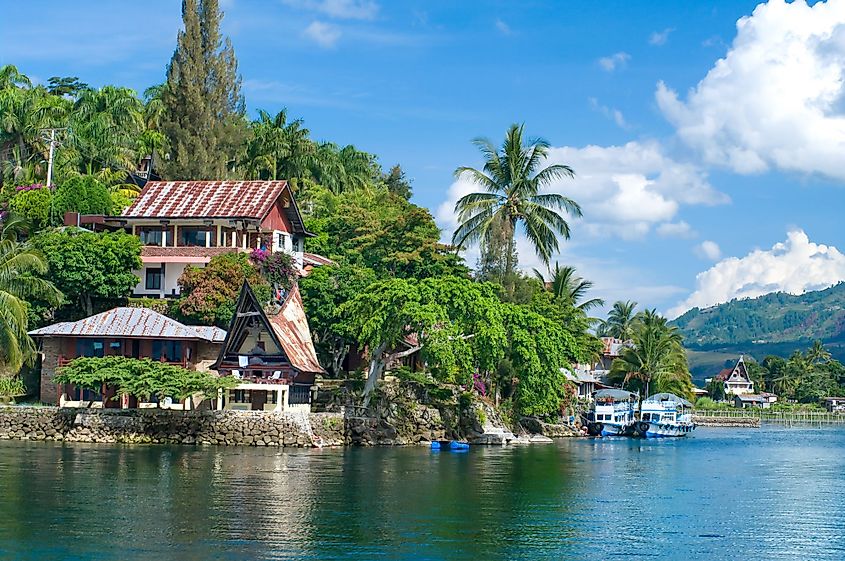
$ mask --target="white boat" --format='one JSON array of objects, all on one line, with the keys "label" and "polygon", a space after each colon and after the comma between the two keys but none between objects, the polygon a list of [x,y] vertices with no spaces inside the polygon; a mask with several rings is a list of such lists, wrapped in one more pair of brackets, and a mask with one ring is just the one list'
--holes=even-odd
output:
[{"label": "white boat", "polygon": [[591,421],[588,425],[588,433],[597,436],[615,436],[632,435],[635,429],[635,416],[636,402],[638,398],[637,394],[623,390],[615,389],[606,389],[597,391],[594,397],[595,401]]},{"label": "white boat", "polygon": [[689,401],[670,393],[660,393],[651,396],[642,402],[640,420],[636,424],[636,431],[644,438],[678,437],[685,436],[693,431],[697,427],[692,419],[692,405]]}]

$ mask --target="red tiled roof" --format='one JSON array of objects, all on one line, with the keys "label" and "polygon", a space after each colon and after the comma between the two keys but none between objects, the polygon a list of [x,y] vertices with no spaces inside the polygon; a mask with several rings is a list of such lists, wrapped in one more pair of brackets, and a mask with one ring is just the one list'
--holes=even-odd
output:
[{"label": "red tiled roof", "polygon": [[274,181],[149,181],[130,207],[121,214],[125,217],[168,218],[243,218],[262,219],[287,187],[287,181]]},{"label": "red tiled roof", "polygon": [[721,370],[715,377],[716,380],[718,380],[722,381],[727,380],[730,376],[734,369],[732,368],[728,368]]},{"label": "red tiled roof", "polygon": [[335,265],[334,261],[328,258],[321,255],[307,252],[303,252],[303,264],[307,266]]}]

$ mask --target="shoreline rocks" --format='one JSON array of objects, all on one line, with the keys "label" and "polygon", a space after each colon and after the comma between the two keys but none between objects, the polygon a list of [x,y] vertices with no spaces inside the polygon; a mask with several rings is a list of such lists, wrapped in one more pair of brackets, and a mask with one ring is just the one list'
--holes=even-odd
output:
[{"label": "shoreline rocks", "polygon": [[747,428],[760,428],[761,422],[760,417],[724,417],[701,415],[693,415],[693,422],[699,426],[706,427],[724,427]]}]

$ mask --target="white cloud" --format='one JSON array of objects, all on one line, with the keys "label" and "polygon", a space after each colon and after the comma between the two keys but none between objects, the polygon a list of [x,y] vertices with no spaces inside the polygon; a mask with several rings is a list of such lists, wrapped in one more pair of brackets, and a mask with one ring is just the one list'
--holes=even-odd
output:
[{"label": "white cloud", "polygon": [[608,107],[599,103],[597,99],[590,96],[589,101],[591,108],[605,116],[607,118],[611,120],[619,127],[623,129],[627,129],[630,128],[622,112],[617,109]]},{"label": "white cloud", "polygon": [[655,230],[658,235],[662,237],[673,238],[691,238],[696,236],[697,234],[687,222],[682,220],[677,222],[665,222],[658,225]]},{"label": "white cloud", "polygon": [[674,28],[667,28],[662,31],[658,32],[654,32],[650,35],[649,40],[649,44],[656,46],[660,46],[665,45],[668,40],[669,36],[674,30]]},{"label": "white cloud", "polygon": [[321,13],[331,18],[342,19],[373,20],[377,16],[379,9],[378,3],[372,0],[282,0],[282,3],[293,8],[317,12]]},{"label": "white cloud", "polygon": [[717,261],[721,256],[721,250],[718,244],[710,240],[706,240],[695,247],[695,252],[699,257],[713,261]]},{"label": "white cloud", "polygon": [[661,82],[656,91],[657,102],[664,115],[676,128],[679,137],[690,146],[699,151],[707,162],[725,166],[739,173],[757,173],[773,168],[804,173],[816,173],[845,180],[845,167],[840,164],[845,148],[845,2],[832,0],[808,6],[804,0],[787,3],[783,0],[773,0],[758,6],[751,16],[741,18],[737,23],[737,34],[726,56],[718,61],[702,80],[681,100],[676,92]]},{"label": "white cloud", "polygon": [[318,21],[314,21],[307,26],[302,34],[324,48],[330,48],[334,46],[341,36],[341,30],[334,25]]},{"label": "white cloud", "polygon": [[495,22],[495,26],[500,33],[504,35],[509,36],[513,34],[512,30],[508,24],[502,20],[497,18]]},{"label": "white cloud", "polygon": [[631,57],[628,53],[622,52],[618,52],[609,56],[600,58],[598,61],[599,65],[606,71],[611,72],[620,67],[624,67]]},{"label": "white cloud", "polygon": [[777,291],[799,294],[805,291],[825,288],[845,279],[845,256],[836,247],[812,243],[804,231],[795,230],[788,233],[786,241],[775,244],[770,250],[754,250],[743,258],[728,257],[696,276],[696,290],[685,300],[668,312],[671,317],[676,317],[692,307],[708,307],[737,298],[751,298]]},{"label": "white cloud", "polygon": [[[725,195],[713,189],[703,171],[692,165],[679,162],[667,156],[658,142],[630,142],[620,146],[595,146],[550,148],[547,163],[563,163],[571,166],[576,172],[575,179],[559,180],[548,191],[562,193],[578,202],[582,207],[584,217],[580,220],[570,220],[574,237],[582,240],[585,235],[601,237],[612,236],[628,239],[643,238],[654,226],[663,225],[661,235],[671,235],[673,227],[664,225],[674,220],[683,205],[712,205],[724,203],[729,200]],[[453,208],[459,198],[479,188],[462,177],[451,185],[446,200],[439,207],[436,214],[441,227],[451,233],[458,223]],[[675,225],[675,231],[685,235],[689,232]]]}]

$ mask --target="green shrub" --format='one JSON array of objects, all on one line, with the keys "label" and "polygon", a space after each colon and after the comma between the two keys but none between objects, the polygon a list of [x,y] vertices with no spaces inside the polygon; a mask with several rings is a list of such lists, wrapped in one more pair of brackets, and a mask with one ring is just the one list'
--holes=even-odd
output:
[{"label": "green shrub", "polygon": [[0,379],[0,397],[5,398],[12,398],[26,395],[26,390],[23,382],[20,378],[14,377],[15,378],[3,376]]},{"label": "green shrub", "polygon": [[49,188],[38,185],[34,185],[26,187],[19,187],[9,203],[9,207],[12,213],[28,220],[35,230],[40,230],[49,225],[51,204],[52,200],[52,193]]},{"label": "green shrub", "polygon": [[54,224],[61,224],[65,213],[70,212],[77,212],[81,214],[111,214],[113,210],[113,201],[107,187],[91,176],[79,176],[68,180],[58,187],[53,195],[51,215]]}]

